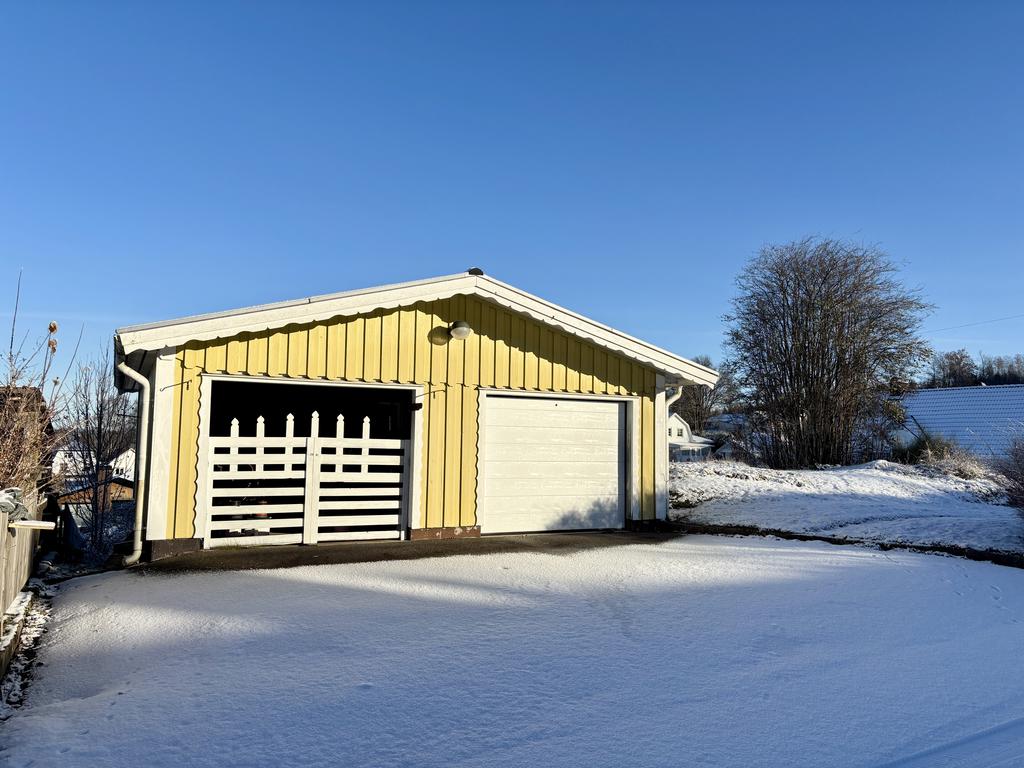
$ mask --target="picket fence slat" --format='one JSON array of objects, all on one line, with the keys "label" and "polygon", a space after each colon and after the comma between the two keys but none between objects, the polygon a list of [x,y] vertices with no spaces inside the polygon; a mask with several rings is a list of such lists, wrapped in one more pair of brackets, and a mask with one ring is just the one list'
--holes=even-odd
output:
[{"label": "picket fence slat", "polygon": [[[299,480],[305,477],[305,470],[270,470],[254,469],[252,470],[215,470],[213,480],[218,481],[245,480]],[[266,464],[280,464],[284,462],[267,461]]]},{"label": "picket fence slat", "polygon": [[[318,522],[320,528],[333,527],[354,527],[369,526],[398,525],[399,521],[399,517],[396,513],[391,515],[364,515],[342,516],[327,516],[321,515]],[[325,535],[321,531],[320,535],[321,539]]]},{"label": "picket fence slat", "polygon": [[390,472],[376,472],[368,473],[327,471],[321,470],[320,476],[321,480],[321,487],[324,482],[361,484],[376,483],[384,485],[402,482],[402,474]]},{"label": "picket fence slat", "polygon": [[221,537],[209,539],[207,546],[213,547],[267,545],[274,544],[281,545],[302,543],[302,534],[269,534],[271,535],[259,536]]},{"label": "picket fence slat", "polygon": [[300,516],[291,518],[279,518],[232,520],[212,520],[209,525],[211,530],[236,530],[286,528],[293,528],[302,527],[303,520]]},{"label": "picket fence slat", "polygon": [[399,496],[403,490],[399,487],[384,487],[372,486],[340,488],[325,488],[321,485],[320,492],[320,497],[321,509],[324,508],[323,504],[332,499],[338,497],[362,497],[377,496],[386,497]]},{"label": "picket fence slat", "polygon": [[325,532],[319,534],[319,540],[325,542],[351,540],[381,540],[396,539],[400,538],[400,532],[397,530],[386,530],[382,531],[355,531]]},{"label": "picket fence slat", "polygon": [[278,514],[299,513],[303,511],[303,503],[285,503],[283,504],[254,504],[228,505],[212,507],[211,512],[213,516],[236,515],[250,514],[261,517],[265,514]]},{"label": "picket fence slat", "polygon": [[318,504],[320,510],[336,511],[343,510],[397,510],[401,508],[401,501],[396,499],[394,500],[362,500],[340,501],[322,501]]},{"label": "picket fence slat", "polygon": [[278,497],[301,496],[303,493],[303,487],[265,487],[261,488],[241,487],[229,488],[213,488],[210,495],[214,498],[239,497]]}]

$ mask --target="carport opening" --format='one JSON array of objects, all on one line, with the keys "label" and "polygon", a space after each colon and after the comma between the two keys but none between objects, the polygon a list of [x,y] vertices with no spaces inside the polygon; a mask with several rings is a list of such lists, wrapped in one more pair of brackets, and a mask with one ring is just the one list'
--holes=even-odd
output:
[{"label": "carport opening", "polygon": [[376,438],[408,439],[411,434],[413,391],[404,389],[254,382],[214,381],[212,386],[209,435],[214,436],[229,436],[233,418],[239,420],[239,435],[255,436],[258,417],[264,417],[266,435],[283,435],[288,414],[294,415],[294,435],[302,437],[310,436],[311,415],[315,411],[319,414],[320,434],[333,436],[338,415],[344,415],[345,437],[360,437],[364,418],[370,418],[372,436]]},{"label": "carport opening", "polygon": [[[385,537],[400,530],[402,505],[406,499],[405,469],[410,458],[397,442],[411,439],[414,395],[410,389],[237,381],[212,382],[208,431],[210,438],[230,438],[214,446],[210,455],[212,484],[209,537],[231,543],[280,543],[309,540],[309,524],[316,526],[316,541]],[[307,462],[305,438],[311,437],[312,413],[318,414],[319,457]],[[315,494],[316,520],[309,522],[307,494]],[[237,439],[232,439],[233,421],[237,420]],[[339,416],[343,417],[341,436],[337,434]],[[333,438],[346,437],[344,445]]]}]

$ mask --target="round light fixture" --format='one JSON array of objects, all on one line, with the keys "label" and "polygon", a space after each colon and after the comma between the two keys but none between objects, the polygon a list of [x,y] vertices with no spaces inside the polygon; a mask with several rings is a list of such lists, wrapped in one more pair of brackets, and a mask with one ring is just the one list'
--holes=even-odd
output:
[{"label": "round light fixture", "polygon": [[471,335],[472,329],[469,324],[469,323],[463,320],[459,320],[452,323],[449,329],[449,334],[451,338],[458,340],[465,340]]}]

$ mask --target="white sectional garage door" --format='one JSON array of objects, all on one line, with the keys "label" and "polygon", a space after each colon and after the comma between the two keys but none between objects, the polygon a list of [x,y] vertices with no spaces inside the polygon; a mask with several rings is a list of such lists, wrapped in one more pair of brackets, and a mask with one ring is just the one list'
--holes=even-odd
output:
[{"label": "white sectional garage door", "polygon": [[626,421],[624,403],[612,401],[503,396],[485,397],[483,448],[481,533],[496,533],[605,528],[623,528],[625,519],[626,475],[625,453]]}]

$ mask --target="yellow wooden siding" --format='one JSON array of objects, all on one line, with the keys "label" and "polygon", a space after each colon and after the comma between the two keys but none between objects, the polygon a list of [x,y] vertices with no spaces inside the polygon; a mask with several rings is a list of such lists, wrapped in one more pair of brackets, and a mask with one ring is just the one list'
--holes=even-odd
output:
[{"label": "yellow wooden siding", "polygon": [[[655,517],[655,441],[654,416],[655,372],[641,364],[477,298],[463,296],[370,314],[186,345],[178,350],[172,433],[168,537],[191,537],[194,532],[201,375],[208,372],[323,380],[417,384],[424,387],[420,462],[422,510],[412,512],[412,524],[427,527],[476,526],[478,387],[493,387],[517,390],[640,396],[638,445],[641,471],[640,492],[643,519]],[[459,319],[466,319],[475,331],[466,341],[449,340],[447,326]]]}]

